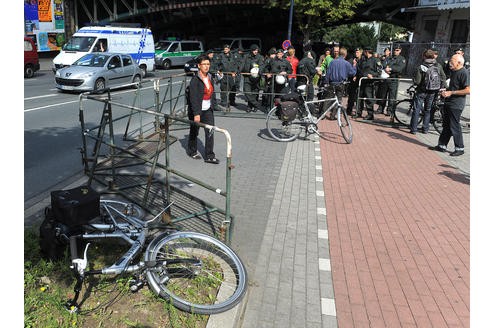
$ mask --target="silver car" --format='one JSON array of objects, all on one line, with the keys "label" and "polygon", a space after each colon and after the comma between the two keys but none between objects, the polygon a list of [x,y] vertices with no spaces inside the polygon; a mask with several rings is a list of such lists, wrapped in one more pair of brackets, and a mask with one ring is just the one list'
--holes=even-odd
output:
[{"label": "silver car", "polygon": [[56,71],[55,76],[56,87],[61,90],[68,91],[98,91],[107,88],[112,88],[124,86],[124,85],[141,81],[141,71],[139,67],[130,55],[111,53],[97,52],[84,55],[70,66]]}]

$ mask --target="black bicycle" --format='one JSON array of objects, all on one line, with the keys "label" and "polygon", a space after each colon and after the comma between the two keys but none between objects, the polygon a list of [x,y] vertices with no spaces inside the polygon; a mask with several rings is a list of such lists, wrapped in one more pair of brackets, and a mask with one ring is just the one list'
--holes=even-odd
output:
[{"label": "black bicycle", "polygon": [[[414,99],[416,92],[416,85],[411,85],[406,91],[408,98],[401,100],[397,102],[394,114],[395,119],[401,124],[405,126],[410,126],[411,119],[414,109]],[[442,97],[437,97],[433,103],[430,118],[430,122],[438,133],[442,131],[444,104]],[[418,123],[419,124],[423,121],[424,115],[424,110],[423,108],[419,114]]]}]

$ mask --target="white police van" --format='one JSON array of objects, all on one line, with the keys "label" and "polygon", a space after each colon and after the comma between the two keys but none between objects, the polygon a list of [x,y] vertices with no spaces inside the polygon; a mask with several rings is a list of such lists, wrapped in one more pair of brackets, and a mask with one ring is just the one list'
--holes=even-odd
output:
[{"label": "white police van", "polygon": [[80,28],[63,47],[59,54],[53,60],[53,64],[52,68],[54,72],[58,69],[64,67],[69,66],[84,55],[91,52],[103,51],[107,52],[128,54],[132,56],[141,69],[143,78],[147,72],[155,70],[155,50],[153,36],[150,29],[142,28],[121,27],[109,26],[93,26]]}]

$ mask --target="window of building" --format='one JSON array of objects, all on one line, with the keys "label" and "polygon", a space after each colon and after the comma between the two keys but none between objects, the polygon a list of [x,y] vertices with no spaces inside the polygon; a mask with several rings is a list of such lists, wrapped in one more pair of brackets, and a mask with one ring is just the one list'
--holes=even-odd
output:
[{"label": "window of building", "polygon": [[466,43],[468,40],[469,23],[468,20],[454,20],[453,23],[452,27],[452,31],[450,41],[452,43]]}]

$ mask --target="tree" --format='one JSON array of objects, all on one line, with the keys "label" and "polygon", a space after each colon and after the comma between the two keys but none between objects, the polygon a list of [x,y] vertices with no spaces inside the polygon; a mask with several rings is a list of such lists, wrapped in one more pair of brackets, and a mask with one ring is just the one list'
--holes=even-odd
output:
[{"label": "tree", "polygon": [[407,29],[402,27],[387,23],[382,22],[380,30],[379,41],[404,41],[407,37]]},{"label": "tree", "polygon": [[[293,15],[294,20],[301,33],[303,34],[304,42],[305,43],[310,40],[311,33],[330,23],[336,22],[341,19],[351,17],[355,14],[354,10],[359,4],[363,4],[365,0],[294,0]],[[278,7],[276,8],[289,9],[291,0],[269,0],[267,7],[271,8]]]},{"label": "tree", "polygon": [[357,47],[361,47],[370,46],[375,49],[377,42],[377,38],[375,34],[375,29],[369,25],[353,24],[345,25],[338,26],[326,32],[322,39],[327,42],[335,41],[339,43],[349,49],[354,49]]}]

